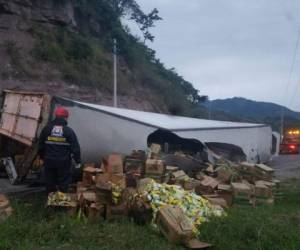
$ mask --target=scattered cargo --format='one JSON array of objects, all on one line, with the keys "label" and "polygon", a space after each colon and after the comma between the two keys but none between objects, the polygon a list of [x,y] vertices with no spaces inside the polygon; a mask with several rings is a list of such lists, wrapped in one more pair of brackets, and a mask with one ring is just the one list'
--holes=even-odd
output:
[{"label": "scattered cargo", "polygon": [[[215,154],[215,164],[202,162],[201,170],[191,176],[187,175],[185,171],[181,170],[174,166],[166,165],[164,160],[164,153],[158,145],[151,145],[147,152],[139,150],[133,150],[131,155],[126,156],[115,154],[104,157],[101,164],[91,163],[84,165],[82,181],[77,183],[76,195],[73,194],[69,197],[76,197],[77,214],[78,218],[86,218],[94,221],[102,219],[115,220],[125,216],[133,219],[136,223],[141,224],[153,223],[167,239],[174,243],[179,243],[191,248],[209,247],[209,244],[199,242],[196,238],[201,230],[201,224],[208,221],[211,216],[226,216],[226,210],[233,206],[242,208],[246,206],[254,207],[262,205],[272,205],[276,199],[276,195],[280,194],[280,182],[273,179],[274,170],[263,164],[254,164],[246,162],[231,162]],[[75,205],[66,203],[73,212]],[[192,156],[181,153],[181,157],[190,157]],[[60,204],[56,202],[54,205]]]},{"label": "scattered cargo", "polygon": [[[133,219],[138,224],[154,223],[167,239],[174,243],[182,244],[189,248],[206,248],[212,245],[196,240],[201,230],[201,224],[208,221],[211,216],[226,216],[226,210],[232,206],[242,207],[249,206],[271,205],[282,195],[279,181],[274,180],[274,170],[263,164],[258,164],[254,162],[267,160],[270,155],[271,131],[269,127],[264,125],[214,122],[201,120],[204,125],[199,127],[199,120],[190,118],[174,117],[158,114],[118,109],[68,100],[39,93],[29,93],[6,91],[4,95],[4,108],[1,115],[0,135],[3,135],[0,146],[3,161],[12,184],[26,177],[29,169],[42,167],[42,163],[37,157],[36,145],[40,130],[51,118],[55,106],[62,105],[68,106],[72,114],[69,121],[71,126],[77,132],[83,151],[83,160],[84,164],[82,179],[76,186],[76,193],[67,194],[59,192],[48,194],[48,206],[69,208],[71,214],[76,214],[79,219],[83,218],[94,221],[102,219],[113,220],[126,216]],[[6,197],[0,195],[0,209],[1,219],[10,215],[12,210]],[[95,118],[93,124],[85,122],[91,117]],[[130,152],[132,148],[143,149]],[[221,142],[214,142],[217,137]],[[99,122],[103,126],[95,126]],[[195,139],[186,139],[182,136]],[[157,124],[152,123],[159,120]]]}]

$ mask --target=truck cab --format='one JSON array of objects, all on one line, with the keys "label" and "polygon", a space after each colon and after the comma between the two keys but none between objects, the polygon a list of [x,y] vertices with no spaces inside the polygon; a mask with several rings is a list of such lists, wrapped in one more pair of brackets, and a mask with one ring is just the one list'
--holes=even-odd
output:
[{"label": "truck cab", "polygon": [[283,154],[299,154],[300,142],[300,130],[298,129],[289,129],[291,130],[287,130],[284,134],[283,139],[280,145],[280,153]]}]

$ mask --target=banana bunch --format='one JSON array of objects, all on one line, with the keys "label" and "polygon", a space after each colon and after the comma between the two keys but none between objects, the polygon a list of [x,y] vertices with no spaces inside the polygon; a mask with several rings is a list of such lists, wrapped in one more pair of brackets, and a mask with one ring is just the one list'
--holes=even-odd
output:
[{"label": "banana bunch", "polygon": [[120,186],[113,183],[112,184],[112,200],[113,204],[117,204],[121,201],[123,189]]},{"label": "banana bunch", "polygon": [[152,182],[148,184],[145,192],[144,193],[145,196],[150,203],[154,214],[154,220],[156,217],[156,215],[159,209],[167,205],[172,205],[179,206],[184,212],[191,221],[194,226],[194,233],[199,234],[198,227],[204,222],[208,221],[208,218],[212,216],[224,216],[225,214],[224,210],[220,207],[216,207],[211,205],[209,201],[197,195],[193,192],[189,191],[185,191],[182,187],[176,185],[172,185],[162,184],[157,183],[153,180]]},{"label": "banana bunch", "polygon": [[69,194],[60,192],[59,191],[57,192],[53,192],[48,195],[48,199],[47,204],[48,206],[52,206],[69,207],[76,207],[77,205],[76,201],[72,200],[71,196]]}]

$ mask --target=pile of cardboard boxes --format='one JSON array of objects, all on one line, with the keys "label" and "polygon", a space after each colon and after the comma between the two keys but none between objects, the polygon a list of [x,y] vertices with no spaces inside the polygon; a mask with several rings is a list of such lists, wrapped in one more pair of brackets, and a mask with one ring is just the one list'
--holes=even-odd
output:
[{"label": "pile of cardboard boxes", "polygon": [[198,187],[197,186],[196,192],[208,198],[213,203],[226,204],[226,206],[258,206],[264,204],[273,204],[276,198],[280,198],[281,192],[280,181],[274,179],[274,170],[271,168],[263,164],[254,164],[246,162],[234,163],[222,159],[215,167],[208,166],[209,169],[197,175],[198,179],[202,181]]},{"label": "pile of cardboard boxes", "polygon": [[[150,178],[159,183],[167,183],[173,185],[179,185],[186,190],[194,192],[208,200],[211,204],[225,208],[232,206],[257,206],[261,204],[273,204],[276,197],[280,197],[280,182],[273,179],[273,170],[267,166],[262,164],[252,164],[247,162],[233,163],[221,158],[216,159],[216,164],[205,163],[206,166],[192,176],[188,176],[184,171],[174,166],[167,166],[164,160],[160,145],[152,144],[148,153],[138,150],[134,150],[131,155],[125,156],[118,154],[112,154],[104,158],[100,167],[93,163],[85,165],[83,169],[83,176],[82,181],[77,183],[76,195],[78,203],[76,213],[92,220],[103,218],[110,220],[122,216],[133,216],[135,221],[143,223],[151,221],[151,205],[140,194],[138,190]],[[185,218],[177,208],[171,206],[163,209],[157,213],[156,223],[164,235],[173,242],[179,241],[189,247],[202,245],[191,237],[189,223],[184,222]],[[178,214],[178,218],[174,215]]]}]

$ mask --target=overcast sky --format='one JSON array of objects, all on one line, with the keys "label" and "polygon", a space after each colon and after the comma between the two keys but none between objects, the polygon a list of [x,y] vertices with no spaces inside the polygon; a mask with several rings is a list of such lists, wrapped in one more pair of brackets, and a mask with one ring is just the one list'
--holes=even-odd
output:
[{"label": "overcast sky", "polygon": [[[207,95],[212,99],[239,96],[261,101],[269,101],[285,105],[300,111],[300,50],[296,60],[294,72],[286,94],[288,74],[291,64],[300,25],[300,1],[294,0],[137,0],[143,10],[148,11],[155,7],[159,10],[162,19],[151,32],[156,36],[154,43],[147,44],[152,48],[157,51],[157,55],[168,68],[175,67],[178,73],[187,80],[193,83],[195,88],[199,89],[201,94]],[[130,25],[132,32],[137,33],[135,25]]]}]

